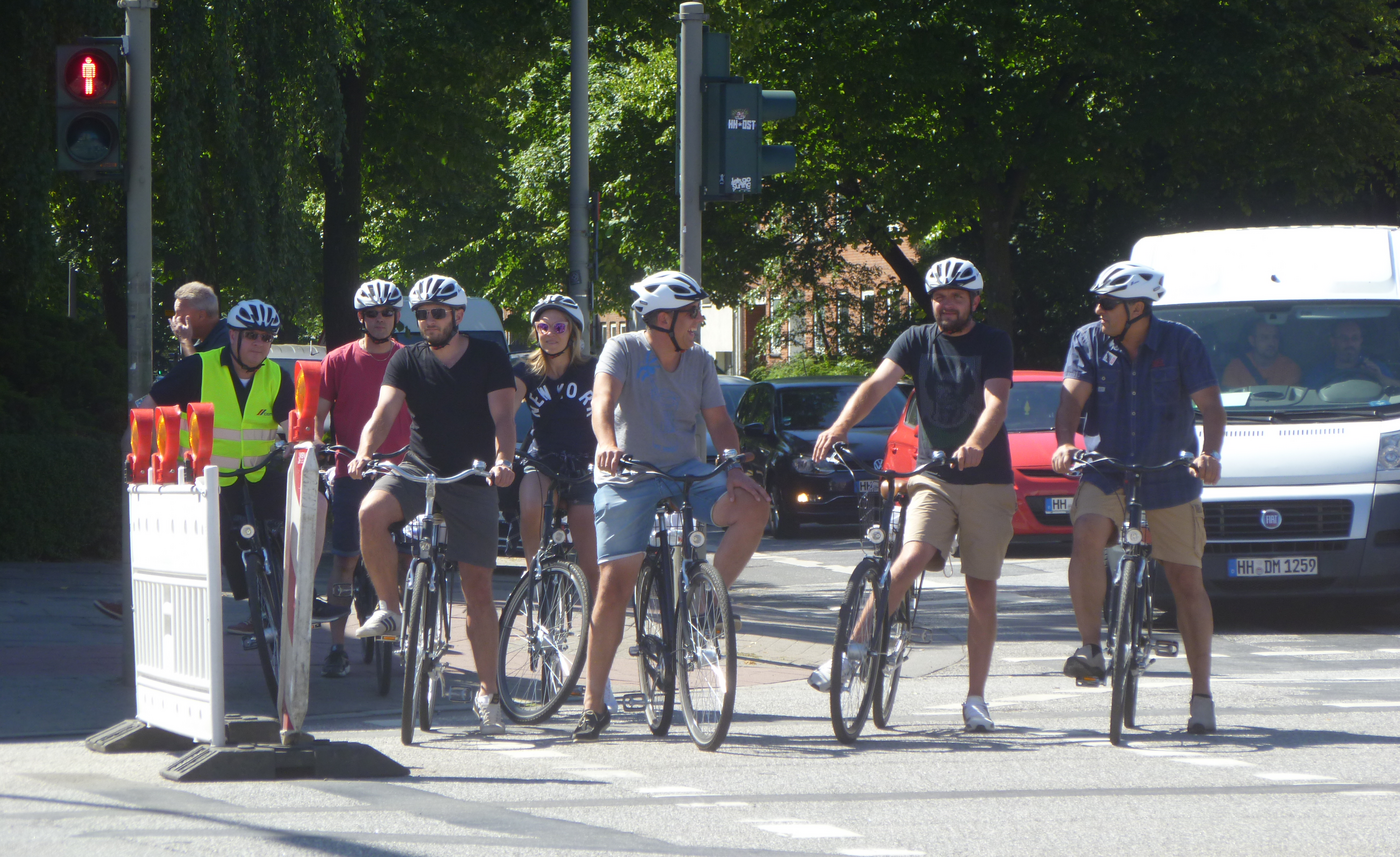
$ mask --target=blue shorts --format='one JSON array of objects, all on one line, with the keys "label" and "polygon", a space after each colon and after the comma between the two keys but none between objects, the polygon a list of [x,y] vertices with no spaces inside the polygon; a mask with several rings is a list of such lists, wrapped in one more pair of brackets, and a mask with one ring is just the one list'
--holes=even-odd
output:
[{"label": "blue shorts", "polygon": [[[597,486],[594,503],[599,563],[616,560],[645,551],[656,521],[655,511],[658,503],[668,497],[680,501],[682,486],[661,476],[629,483],[606,482]],[[691,489],[690,498],[697,522],[713,525],[712,514],[713,506],[727,491],[726,474],[722,472],[712,478],[696,484]],[[711,470],[713,466],[701,461],[690,461],[667,471],[675,475],[697,475]]]},{"label": "blue shorts", "polygon": [[370,478],[356,480],[346,476],[332,480],[330,494],[331,524],[330,553],[335,556],[358,556],[360,552],[360,534],[358,515],[360,505],[374,483]]}]

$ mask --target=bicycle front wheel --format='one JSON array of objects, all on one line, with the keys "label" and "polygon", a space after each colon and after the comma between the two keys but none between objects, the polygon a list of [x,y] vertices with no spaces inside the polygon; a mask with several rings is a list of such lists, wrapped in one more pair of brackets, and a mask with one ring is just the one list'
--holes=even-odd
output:
[{"label": "bicycle front wheel", "polygon": [[377,691],[380,696],[387,696],[391,687],[393,654],[395,649],[395,642],[379,638],[364,641],[373,644],[373,656]]},{"label": "bicycle front wheel", "polygon": [[244,551],[244,559],[250,621],[267,690],[275,708],[278,698],[280,658],[280,591],[273,590],[275,570],[267,568],[263,556],[258,552]]},{"label": "bicycle front wheel", "polygon": [[726,737],[732,719],[737,677],[737,654],[730,599],[722,578],[708,562],[696,565],[690,572],[688,590],[682,602],[678,622],[679,647],[678,654],[680,695],[688,729],[694,742],[702,751],[716,750]]},{"label": "bicycle front wheel", "polygon": [[878,641],[884,624],[885,594],[879,585],[880,565],[872,557],[859,563],[851,577],[840,610],[830,669],[830,711],[835,737],[844,744],[854,744],[868,716],[880,660]]},{"label": "bicycle front wheel", "polygon": [[873,692],[872,717],[876,728],[887,729],[891,717],[903,663],[908,658],[912,631],[912,608],[914,587],[910,586],[895,613],[886,621],[879,652],[879,663],[876,672]]},{"label": "bicycle front wheel", "polygon": [[1125,680],[1124,709],[1124,725],[1128,728],[1136,728],[1136,707],[1141,666],[1146,652],[1150,651],[1151,629],[1151,577],[1149,564],[1144,570],[1142,585],[1135,586],[1135,593],[1133,601],[1133,644],[1131,654],[1131,667]]},{"label": "bicycle front wheel", "polygon": [[533,572],[524,575],[510,595],[503,610],[497,670],[497,679],[503,711],[514,721],[523,724],[539,723],[552,716],[570,695],[582,671],[586,651],[591,604],[587,581],[581,570],[571,563],[555,562],[540,569],[537,577]]},{"label": "bicycle front wheel", "polygon": [[[352,581],[354,610],[359,624],[363,626],[377,606],[377,595],[361,558],[354,569]],[[363,663],[367,664],[372,663],[377,653],[377,640],[373,638],[361,639]],[[380,689],[380,695],[387,694],[387,687]]]},{"label": "bicycle front wheel", "polygon": [[1137,629],[1134,625],[1134,609],[1138,568],[1141,562],[1138,558],[1125,558],[1120,562],[1118,586],[1114,593],[1113,616],[1113,665],[1109,740],[1115,746],[1121,743],[1129,685],[1134,667]]},{"label": "bicycle front wheel", "polygon": [[430,731],[437,701],[442,697],[441,656],[445,650],[446,630],[446,591],[445,580],[437,580],[436,587],[427,589],[424,594],[424,605],[421,618],[415,675],[415,706],[418,713],[419,727],[424,731]]},{"label": "bicycle front wheel", "polygon": [[407,594],[404,617],[404,625],[400,639],[404,678],[403,683],[401,714],[401,740],[404,745],[412,745],[415,720],[416,683],[420,633],[424,617],[423,609],[429,576],[432,572],[432,566],[424,560],[416,560],[411,570],[411,585]]},{"label": "bicycle front wheel", "polygon": [[670,616],[673,600],[670,596],[670,580],[667,570],[656,555],[649,552],[645,557],[638,576],[635,593],[634,619],[636,632],[638,676],[648,725],[654,735],[663,736],[667,734],[673,716],[675,695],[674,618]]}]

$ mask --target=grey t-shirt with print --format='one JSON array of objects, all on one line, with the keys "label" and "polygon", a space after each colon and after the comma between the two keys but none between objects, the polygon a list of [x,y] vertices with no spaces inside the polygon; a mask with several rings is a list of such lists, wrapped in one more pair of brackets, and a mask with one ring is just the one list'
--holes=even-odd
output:
[{"label": "grey t-shirt with print", "polygon": [[[667,373],[643,331],[616,336],[606,342],[599,356],[596,373],[614,376],[622,385],[613,419],[618,446],[624,453],[667,470],[689,461],[704,461],[703,409],[725,406],[713,359],[698,343],[684,353],[676,370]],[[597,483],[619,480],[600,471],[594,475]]]}]

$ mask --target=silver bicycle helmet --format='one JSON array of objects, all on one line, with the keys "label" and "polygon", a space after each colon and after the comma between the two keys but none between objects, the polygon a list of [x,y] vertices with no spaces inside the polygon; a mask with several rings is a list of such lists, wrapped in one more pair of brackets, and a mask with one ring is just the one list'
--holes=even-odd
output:
[{"label": "silver bicycle helmet", "polygon": [[705,298],[708,296],[694,279],[687,275],[677,271],[666,270],[652,274],[630,287],[639,296],[632,305],[632,309],[644,317],[653,311],[678,309]]},{"label": "silver bicycle helmet", "polygon": [[395,284],[389,281],[380,279],[374,279],[361,284],[354,297],[354,307],[357,311],[367,309],[384,306],[396,309],[401,308],[403,295]]},{"label": "silver bicycle helmet", "polygon": [[229,328],[240,330],[257,330],[277,333],[280,329],[281,320],[279,315],[273,306],[261,300],[252,299],[239,302],[228,312],[227,321]]},{"label": "silver bicycle helmet", "polygon": [[409,299],[411,308],[415,309],[424,304],[439,303],[454,307],[466,307],[467,296],[455,279],[441,275],[429,275],[416,282],[411,290]]},{"label": "silver bicycle helmet", "polygon": [[1119,262],[1106,268],[1099,276],[1091,290],[1093,295],[1114,297],[1127,301],[1145,300],[1154,302],[1160,300],[1165,294],[1163,273],[1155,269],[1132,262]]},{"label": "silver bicycle helmet", "polygon": [[980,293],[983,288],[983,281],[979,271],[971,262],[954,257],[950,257],[934,264],[927,272],[925,278],[926,293],[931,293],[937,289],[946,288],[955,288],[964,290],[974,295]]},{"label": "silver bicycle helmet", "polygon": [[583,313],[578,303],[572,297],[560,294],[550,294],[538,301],[531,310],[530,318],[532,325],[544,311],[552,309],[562,312],[575,322],[581,331],[586,326]]}]

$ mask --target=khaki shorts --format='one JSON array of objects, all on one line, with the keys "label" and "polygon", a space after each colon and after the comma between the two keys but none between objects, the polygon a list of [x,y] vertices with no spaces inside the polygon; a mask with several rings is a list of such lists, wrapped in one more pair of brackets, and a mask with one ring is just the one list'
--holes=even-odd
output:
[{"label": "khaki shorts", "polygon": [[[1013,534],[1012,520],[1015,513],[1016,497],[1013,485],[991,484],[963,485],[950,484],[925,474],[909,480],[906,490],[909,498],[904,540],[921,542],[935,546],[943,559],[950,555],[956,535],[960,553],[962,574],[976,579],[994,581],[999,578],[1006,551]],[[937,569],[942,567],[942,560],[935,560]]]},{"label": "khaki shorts", "polygon": [[[1146,517],[1153,558],[1162,561],[1200,568],[1206,539],[1202,503],[1198,498],[1187,503],[1163,509],[1147,510]],[[1110,519],[1116,528],[1121,527],[1126,517],[1125,494],[1122,489],[1110,495],[1090,483],[1082,481],[1071,506],[1071,523],[1086,514],[1099,515]]]}]

